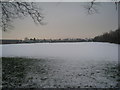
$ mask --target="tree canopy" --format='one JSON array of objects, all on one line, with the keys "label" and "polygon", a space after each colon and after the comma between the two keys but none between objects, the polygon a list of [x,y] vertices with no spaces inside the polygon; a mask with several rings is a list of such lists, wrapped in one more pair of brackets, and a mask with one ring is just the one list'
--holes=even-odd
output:
[{"label": "tree canopy", "polygon": [[1,11],[1,15],[0,26],[1,26],[3,31],[7,31],[8,29],[12,28],[11,21],[12,23],[13,19],[20,18],[22,18],[29,15],[33,20],[36,24],[43,24],[42,21],[44,18],[44,17],[40,11],[41,10],[37,7],[36,3],[32,2],[0,2]]},{"label": "tree canopy", "polygon": [[[35,2],[15,2],[16,1],[14,0],[13,0],[14,2],[11,1],[12,2],[7,2],[11,0],[9,0],[5,1],[0,1],[0,8],[1,6],[0,15],[1,19],[0,20],[0,26],[1,26],[3,31],[7,31],[7,30],[12,28],[13,27],[12,24],[13,19],[20,18],[22,18],[26,16],[30,16],[36,24],[40,24],[43,25],[44,23],[42,22],[44,18],[43,14],[40,12],[40,8],[38,6]],[[87,9],[88,13],[89,14],[93,14],[98,12],[98,10],[96,8],[97,4],[96,3],[97,0],[92,0],[91,2],[87,2],[90,4],[84,7]],[[116,10],[118,7],[118,3],[116,2],[114,2],[116,6]]]}]

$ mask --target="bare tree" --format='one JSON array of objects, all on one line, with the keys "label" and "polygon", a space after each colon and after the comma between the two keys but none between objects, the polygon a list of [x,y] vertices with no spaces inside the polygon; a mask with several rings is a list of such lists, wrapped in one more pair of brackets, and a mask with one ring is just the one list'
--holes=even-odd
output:
[{"label": "bare tree", "polygon": [[[44,18],[42,14],[41,12],[40,14],[40,11],[35,2],[8,2],[9,0],[6,1],[6,2],[0,1],[0,8],[1,6],[0,15],[1,19],[0,20],[0,26],[1,26],[3,31],[7,31],[9,29],[13,27],[11,23],[12,23],[13,19],[20,18],[25,17],[23,16],[28,16],[28,15],[33,19],[36,24],[45,24],[42,22]],[[90,14],[98,13],[98,11],[96,7],[98,6],[97,2],[94,2],[97,0],[95,0],[91,1],[87,6],[84,7],[87,9],[89,15]],[[116,10],[118,7],[117,8],[118,4],[117,2],[114,2],[116,6]]]},{"label": "bare tree", "polygon": [[1,26],[3,31],[6,31],[14,26],[11,25],[11,22],[14,20],[12,19],[21,18],[25,16],[29,16],[28,15],[33,19],[36,24],[43,24],[42,19],[43,21],[44,16],[43,18],[42,12],[41,14],[40,11],[36,4],[37,3],[29,2],[1,2],[0,0],[1,13],[1,17],[0,26]]},{"label": "bare tree", "polygon": [[86,3],[88,4],[83,7],[87,10],[88,15],[89,14],[91,14],[98,13],[97,6],[98,6],[95,1],[97,0],[94,0],[92,1],[88,3]]},{"label": "bare tree", "polygon": [[[99,12],[97,8],[99,4],[97,4],[101,2],[95,2],[98,0],[92,0],[91,2],[87,3],[88,4],[84,6],[85,8],[86,9],[87,9],[88,14],[92,14],[97,13]],[[118,7],[118,3],[120,3],[116,1],[118,0],[111,0],[115,5],[117,11]]]}]

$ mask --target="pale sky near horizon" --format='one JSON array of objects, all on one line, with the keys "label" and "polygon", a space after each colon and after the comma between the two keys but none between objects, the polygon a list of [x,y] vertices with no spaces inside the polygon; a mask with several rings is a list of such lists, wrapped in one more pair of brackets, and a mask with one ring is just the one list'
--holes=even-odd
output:
[{"label": "pale sky near horizon", "polygon": [[83,7],[88,3],[76,2],[63,2],[59,3],[49,2],[42,3],[44,2],[37,3],[40,5],[40,6],[44,15],[45,19],[43,22],[46,22],[47,24],[42,26],[40,25],[35,25],[31,18],[29,17],[27,17],[21,20],[18,19],[13,21],[14,30],[10,30],[2,33],[2,38],[5,39],[24,39],[25,37],[32,38],[46,39],[50,39],[67,38],[90,38],[103,33],[104,32],[109,32],[110,30],[114,30],[118,28],[118,12],[116,11],[114,3],[110,2],[99,3],[97,6],[99,12],[98,14],[88,15],[86,12],[88,11]]}]

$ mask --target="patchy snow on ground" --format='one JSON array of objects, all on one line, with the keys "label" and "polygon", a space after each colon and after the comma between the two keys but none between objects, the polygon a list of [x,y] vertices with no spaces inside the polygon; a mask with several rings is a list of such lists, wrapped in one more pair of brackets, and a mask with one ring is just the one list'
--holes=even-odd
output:
[{"label": "patchy snow on ground", "polygon": [[[117,66],[118,62],[118,45],[116,44],[92,42],[81,42],[79,43],[43,43],[23,44],[15,44],[1,45],[2,49],[2,57],[19,57],[32,58],[33,60],[31,65],[26,66],[26,77],[24,82],[21,87],[32,87],[57,88],[55,87],[64,88],[78,88],[83,87],[81,88],[87,87],[108,88],[112,87],[116,87],[118,83],[117,81],[118,79],[115,74],[117,72],[116,70],[110,71],[108,70],[112,70],[112,68]],[[110,72],[115,72],[113,73]]]},{"label": "patchy snow on ground", "polygon": [[1,60],[2,52],[2,46],[0,44],[0,90],[1,90],[2,86],[2,58]]}]

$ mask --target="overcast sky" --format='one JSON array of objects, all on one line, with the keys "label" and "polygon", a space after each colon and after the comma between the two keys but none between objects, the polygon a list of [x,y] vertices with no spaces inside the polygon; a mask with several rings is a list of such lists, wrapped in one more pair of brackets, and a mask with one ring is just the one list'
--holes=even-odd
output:
[{"label": "overcast sky", "polygon": [[114,3],[111,2],[111,3],[106,2],[102,3],[98,3],[97,8],[99,12],[98,14],[89,15],[88,16],[87,11],[84,7],[84,5],[87,5],[87,1],[86,3],[76,2],[77,3],[69,2],[64,2],[58,3],[48,2],[42,3],[44,2],[41,2],[37,4],[39,4],[42,10],[41,12],[43,13],[45,18],[44,22],[48,23],[47,24],[42,26],[40,25],[35,25],[33,21],[30,17],[26,17],[25,19],[20,20],[18,19],[13,21],[14,30],[10,30],[2,33],[2,38],[5,39],[24,39],[25,37],[32,38],[47,39],[69,38],[90,38],[103,33],[103,32],[107,32],[111,30],[114,30],[118,28],[118,12],[116,11]]}]

